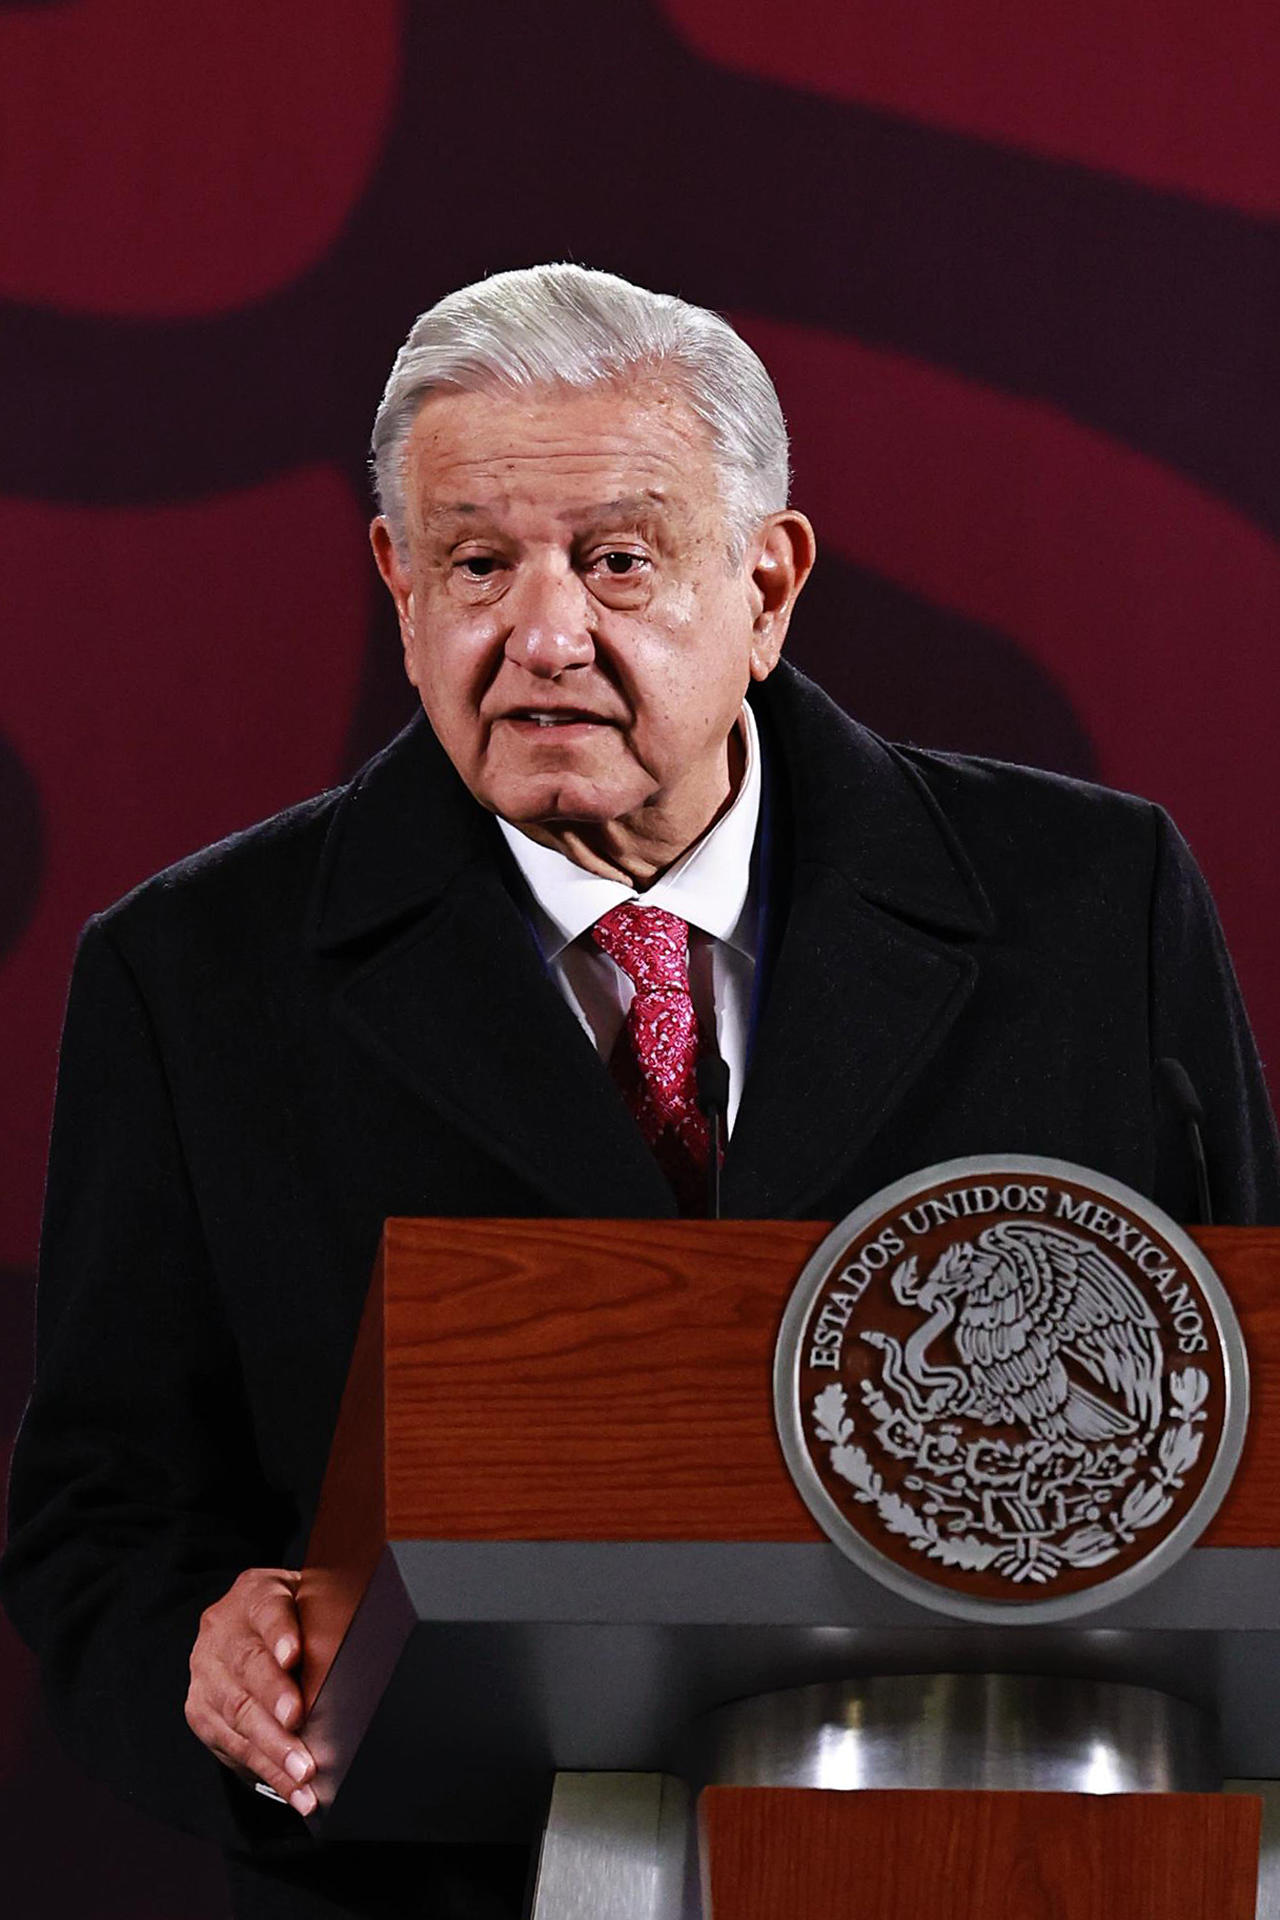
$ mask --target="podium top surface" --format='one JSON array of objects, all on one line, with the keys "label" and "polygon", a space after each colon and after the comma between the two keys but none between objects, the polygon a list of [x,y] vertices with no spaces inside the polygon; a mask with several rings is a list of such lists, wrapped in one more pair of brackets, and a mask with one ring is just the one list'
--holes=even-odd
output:
[{"label": "podium top surface", "polygon": [[[790,1479],[773,1424],[771,1371],[778,1324],[797,1275],[830,1228],[818,1222],[715,1222],[395,1220],[388,1222],[370,1312],[382,1316],[380,1333],[366,1341],[365,1363],[381,1374],[381,1414],[374,1414],[375,1384],[365,1379],[365,1404],[381,1428],[384,1538],[813,1541],[824,1538]],[[1203,1539],[1207,1546],[1280,1546],[1280,1233],[1265,1229],[1205,1229],[1193,1234],[1222,1276],[1244,1325],[1253,1379],[1249,1436],[1233,1486]]]}]

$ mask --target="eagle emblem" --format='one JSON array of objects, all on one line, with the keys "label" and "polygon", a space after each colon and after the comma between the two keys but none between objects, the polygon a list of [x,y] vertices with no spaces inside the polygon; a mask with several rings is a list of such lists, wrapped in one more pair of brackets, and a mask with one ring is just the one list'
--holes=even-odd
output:
[{"label": "eagle emblem", "polygon": [[[994,1617],[1015,1602],[1082,1612],[1089,1590],[1129,1574],[1175,1531],[1188,1540],[1204,1522],[1202,1494],[1229,1425],[1242,1437],[1243,1345],[1232,1392],[1218,1331],[1231,1306],[1195,1246],[1142,1198],[1082,1170],[1042,1161],[981,1162],[981,1178],[938,1182],[939,1168],[868,1203],[814,1258],[785,1320],[776,1373],[780,1429],[796,1481],[832,1538],[878,1573],[887,1559],[907,1592],[921,1579],[973,1597],[975,1617]],[[1219,1468],[1214,1485],[1219,1499],[1227,1481]]]},{"label": "eagle emblem", "polygon": [[[1109,1255],[1073,1233],[1020,1221],[1003,1221],[984,1229],[974,1240],[949,1245],[922,1280],[914,1255],[895,1270],[891,1283],[895,1299],[928,1315],[903,1345],[886,1335],[863,1335],[886,1352],[882,1379],[917,1417],[927,1419],[949,1410],[991,1425],[1019,1425],[1044,1441],[1098,1445],[1147,1432],[1160,1421],[1163,1362],[1157,1316]],[[950,1330],[960,1365],[932,1365],[927,1356],[936,1339]]]}]

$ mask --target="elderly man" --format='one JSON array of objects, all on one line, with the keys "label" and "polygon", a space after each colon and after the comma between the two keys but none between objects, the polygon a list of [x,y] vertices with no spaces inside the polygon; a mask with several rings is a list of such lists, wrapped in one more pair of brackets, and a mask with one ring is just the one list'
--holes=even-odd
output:
[{"label": "elderly man", "polygon": [[718,1055],[728,1066],[726,1212],[835,1218],[903,1172],[968,1151],[1034,1151],[1095,1165],[1186,1217],[1194,1210],[1191,1158],[1152,1077],[1162,1055],[1182,1060],[1202,1096],[1220,1213],[1239,1220],[1280,1217],[1274,1126],[1213,910],[1185,847],[1157,808],[1059,778],[883,745],[779,662],[789,620],[815,553],[809,522],[788,505],[785,425],[764,367],[723,321],[683,302],[570,266],[497,275],[448,297],[418,320],[392,371],[373,437],[381,508],[371,536],[424,714],[349,784],[163,873],[85,930],[68,1009],[43,1248],[38,1384],[16,1454],[5,1586],[15,1620],[42,1656],[54,1715],[83,1762],[147,1806],[228,1846],[239,1914],[516,1913],[524,1858],[501,1850],[316,1848],[297,1817],[315,1804],[295,1672],[301,1648],[293,1594],[379,1229],[386,1215],[662,1215],[701,1207],[710,1145],[696,1093],[698,1060]]}]

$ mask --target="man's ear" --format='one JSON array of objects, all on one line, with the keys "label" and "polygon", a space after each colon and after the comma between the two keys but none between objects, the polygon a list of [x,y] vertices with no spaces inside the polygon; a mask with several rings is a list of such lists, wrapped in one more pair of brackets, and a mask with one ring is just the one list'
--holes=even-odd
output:
[{"label": "man's ear", "polygon": [[414,639],[414,599],[411,576],[394,542],[388,522],[384,516],[377,516],[370,525],[370,538],[378,570],[395,604],[402,641],[407,656]]},{"label": "man's ear", "polygon": [[778,662],[787,633],[792,610],[812,568],[816,553],[816,542],[812,526],[805,515],[791,508],[770,516],[756,538],[756,556],[752,570],[754,615],[751,654],[751,676],[758,681],[766,679]]}]

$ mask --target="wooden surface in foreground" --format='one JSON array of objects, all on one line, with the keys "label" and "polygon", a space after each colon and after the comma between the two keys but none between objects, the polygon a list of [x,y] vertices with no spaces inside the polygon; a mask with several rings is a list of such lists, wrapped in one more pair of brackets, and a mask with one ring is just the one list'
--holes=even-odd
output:
[{"label": "wooden surface in foreground", "polygon": [[706,1789],[699,1801],[705,1868],[710,1884],[710,1920],[1254,1920],[1261,1808],[1253,1796],[1198,1794],[1080,1795],[1036,1792],[864,1791],[850,1792],[723,1787]]}]

